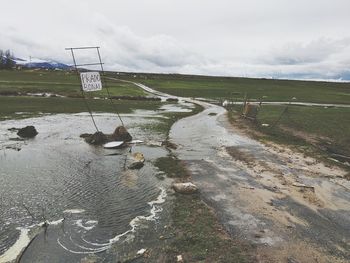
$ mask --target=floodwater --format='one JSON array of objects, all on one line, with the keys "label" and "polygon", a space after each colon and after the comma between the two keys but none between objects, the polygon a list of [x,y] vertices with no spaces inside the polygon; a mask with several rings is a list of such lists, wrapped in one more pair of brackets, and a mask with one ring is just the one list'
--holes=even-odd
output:
[{"label": "floodwater", "polygon": [[[175,105],[171,105],[155,111],[145,111],[122,115],[125,124],[133,138],[146,142],[124,149],[106,149],[89,145],[80,138],[79,134],[95,132],[89,117],[86,113],[49,115],[41,117],[21,120],[10,120],[1,122],[0,133],[0,262],[14,261],[22,249],[32,241],[22,256],[21,262],[76,262],[88,254],[107,251],[112,245],[124,240],[137,229],[139,222],[155,220],[161,211],[167,195],[165,190],[170,183],[167,179],[163,180],[158,179],[160,171],[152,165],[152,161],[168,154],[164,148],[153,146],[165,139],[165,134],[147,133],[140,126],[159,121],[162,113],[180,109]],[[113,114],[96,114],[97,127],[105,133],[112,133],[119,124],[118,118]],[[27,125],[34,125],[39,133],[35,138],[23,141],[13,140],[17,135],[7,129],[14,127],[23,127]],[[130,152],[143,152],[146,160],[145,166],[139,170],[130,170],[126,168],[130,162]],[[46,221],[50,223],[47,228],[42,225]]]},{"label": "floodwater", "polygon": [[[220,220],[232,237],[259,245],[263,249],[267,249],[267,253],[271,253],[269,249],[273,249],[272,256],[277,262],[286,261],[290,255],[306,263],[312,258],[313,262],[345,261],[350,258],[350,183],[343,177],[346,172],[327,167],[313,159],[283,149],[275,150],[245,136],[232,129],[225,114],[226,110],[222,107],[196,100],[179,98],[181,100],[199,104],[203,106],[205,110],[196,115],[181,119],[172,126],[169,136],[170,140],[179,146],[175,152],[179,159],[184,160],[192,174],[192,181],[199,186],[202,198],[214,208]],[[238,157],[234,158],[228,154],[227,147],[235,147],[238,151]],[[313,187],[313,191],[298,188],[293,185],[304,185]],[[248,156],[251,160],[241,162],[236,160],[243,156]],[[161,96],[163,95],[147,87],[147,91]]]},{"label": "floodwater", "polygon": [[[299,165],[298,160],[282,158],[278,152],[272,152],[262,144],[239,134],[230,128],[225,113],[225,108],[201,102],[206,109],[198,114],[180,120],[173,125],[169,138],[180,147],[175,151],[179,158],[186,161],[187,166],[192,173],[192,181],[199,186],[202,196],[215,210],[231,236],[266,246],[284,246],[295,239],[304,241],[313,246],[319,247],[328,253],[343,258],[349,258],[350,245],[350,185],[346,179],[339,178],[332,170],[326,167],[318,171],[319,175],[310,174],[308,166]],[[289,181],[314,186],[315,192],[310,199],[317,204],[309,203],[300,191],[295,190]],[[234,160],[225,149],[229,146],[238,148],[240,153],[248,156],[255,161],[248,165]],[[287,183],[281,183],[280,178],[286,177]],[[322,205],[318,206],[318,200],[322,200]],[[264,169],[257,169],[260,165]]]}]

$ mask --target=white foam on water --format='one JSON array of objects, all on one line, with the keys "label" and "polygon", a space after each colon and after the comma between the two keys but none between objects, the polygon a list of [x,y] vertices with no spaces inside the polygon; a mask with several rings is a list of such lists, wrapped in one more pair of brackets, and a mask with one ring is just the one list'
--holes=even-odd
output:
[{"label": "white foam on water", "polygon": [[59,219],[55,221],[48,221],[46,222],[50,225],[56,225],[60,224],[64,221],[63,217],[62,219]]},{"label": "white foam on water", "polygon": [[98,221],[92,220],[86,221],[84,225],[81,219],[76,221],[76,225],[88,231],[92,229],[97,225]]},{"label": "white foam on water", "polygon": [[30,230],[34,227],[41,227],[46,223],[49,225],[57,225],[63,222],[64,218],[54,221],[40,222],[40,223],[24,228],[16,228],[16,229],[21,231],[20,234],[19,238],[17,240],[4,254],[0,256],[0,263],[7,262],[9,262],[15,260],[22,251],[23,249],[27,247],[31,240],[28,234]]},{"label": "white foam on water", "polygon": [[2,255],[0,257],[0,262],[7,262],[14,261],[21,252],[30,242],[31,241],[28,234],[29,230],[28,228],[16,228],[21,231],[20,235],[16,242]]},{"label": "white foam on water", "polygon": [[78,251],[72,250],[63,245],[60,241],[58,237],[57,241],[60,246],[67,251],[68,251],[74,254],[85,254],[98,253],[106,250],[110,247],[107,247],[105,246],[99,249],[91,250],[90,249],[87,251]]},{"label": "white foam on water", "polygon": [[166,195],[166,191],[164,188],[160,188],[161,191],[156,200],[148,202],[148,205],[151,207],[149,216],[138,216],[132,219],[129,224],[131,228],[128,230],[118,235],[111,239],[110,239],[108,243],[95,243],[87,241],[82,238],[88,244],[97,246],[99,248],[86,248],[77,244],[72,241],[74,245],[79,247],[85,249],[85,251],[78,251],[70,249],[63,245],[59,238],[57,240],[58,244],[64,249],[72,253],[77,254],[85,254],[96,253],[104,251],[108,249],[115,243],[119,241],[122,237],[127,235],[127,234],[135,232],[139,222],[142,220],[146,220],[149,221],[157,219],[157,213],[161,212],[162,208],[156,206],[165,202]]},{"label": "white foam on water", "polygon": [[68,209],[62,212],[64,213],[77,214],[85,212],[85,210],[83,209]]}]

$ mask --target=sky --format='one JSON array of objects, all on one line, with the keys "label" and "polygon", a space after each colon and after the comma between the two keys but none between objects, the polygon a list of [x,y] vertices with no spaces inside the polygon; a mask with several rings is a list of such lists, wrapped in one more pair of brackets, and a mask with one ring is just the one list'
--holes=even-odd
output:
[{"label": "sky", "polygon": [[[174,0],[130,0],[126,1],[112,0],[54,0],[0,0],[1,7],[0,24],[0,49],[9,49],[18,57],[26,58],[30,56],[43,59],[52,59],[71,64],[72,60],[70,54],[64,48],[80,46],[100,46],[106,69],[120,71],[173,73],[272,78],[350,80],[350,0]],[[77,54],[79,62],[84,63],[96,62],[96,54],[91,51],[82,51]]]}]

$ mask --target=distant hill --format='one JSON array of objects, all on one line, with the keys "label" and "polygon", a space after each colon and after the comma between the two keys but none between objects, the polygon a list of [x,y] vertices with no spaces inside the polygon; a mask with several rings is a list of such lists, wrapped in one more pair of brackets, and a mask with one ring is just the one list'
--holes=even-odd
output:
[{"label": "distant hill", "polygon": [[45,60],[34,58],[28,59],[18,58],[14,58],[13,60],[17,66],[20,66],[28,68],[50,69],[54,70],[55,69],[59,69],[64,70],[71,69],[72,67],[63,63],[53,60]]}]

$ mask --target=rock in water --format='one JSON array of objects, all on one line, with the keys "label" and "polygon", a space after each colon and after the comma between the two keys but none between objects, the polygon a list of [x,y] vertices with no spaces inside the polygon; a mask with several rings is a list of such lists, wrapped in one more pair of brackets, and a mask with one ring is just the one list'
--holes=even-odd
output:
[{"label": "rock in water", "polygon": [[128,167],[130,169],[140,169],[144,166],[145,158],[144,160],[144,155],[142,153],[138,152],[137,152],[132,155],[133,161]]},{"label": "rock in water", "polygon": [[179,193],[186,194],[192,194],[198,191],[198,190],[197,186],[190,182],[186,182],[188,183],[174,183],[172,186],[175,191]]},{"label": "rock in water", "polygon": [[85,141],[90,144],[99,145],[106,143],[108,140],[107,136],[103,133],[101,132],[97,132],[89,136],[85,136]]},{"label": "rock in water", "polygon": [[111,136],[112,137],[114,141],[121,141],[128,142],[132,141],[132,137],[128,132],[124,126],[120,126],[116,128],[114,132]]},{"label": "rock in water", "polygon": [[35,128],[34,126],[26,126],[26,127],[19,129],[20,130],[16,133],[21,137],[26,138],[31,138],[35,137],[38,133]]},{"label": "rock in water", "polygon": [[100,145],[104,144],[108,142],[117,141],[129,142],[132,141],[132,137],[128,132],[124,126],[120,126],[115,129],[115,130],[113,134],[105,134],[101,132],[97,132],[93,134],[91,134],[85,133],[80,135],[81,138],[84,138],[87,143],[95,145]]}]

